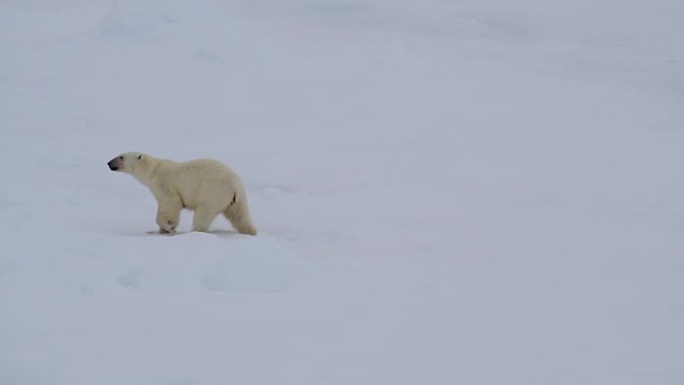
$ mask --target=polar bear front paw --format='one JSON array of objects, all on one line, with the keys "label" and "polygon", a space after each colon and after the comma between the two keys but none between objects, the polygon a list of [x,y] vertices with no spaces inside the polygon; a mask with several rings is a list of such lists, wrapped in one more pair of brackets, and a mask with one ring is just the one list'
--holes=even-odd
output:
[{"label": "polar bear front paw", "polygon": [[164,222],[158,223],[159,225],[159,232],[162,234],[174,233],[176,231],[177,223],[174,222],[170,220]]},{"label": "polar bear front paw", "polygon": [[175,233],[175,229],[169,229],[169,230],[162,228],[160,228],[159,231],[160,234],[170,234]]}]

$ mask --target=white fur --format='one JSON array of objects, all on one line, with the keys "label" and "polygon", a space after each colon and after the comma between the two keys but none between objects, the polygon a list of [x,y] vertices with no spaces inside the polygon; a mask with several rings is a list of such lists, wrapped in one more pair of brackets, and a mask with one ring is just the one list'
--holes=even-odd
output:
[{"label": "white fur", "polygon": [[217,160],[209,159],[200,159],[182,162],[156,158],[146,154],[137,152],[129,152],[112,159],[108,164],[113,171],[120,171],[130,174],[151,191],[158,204],[156,221],[162,233],[174,232],[179,224],[180,213],[183,208],[194,211],[192,231],[208,232],[210,226],[219,214],[224,214],[238,233],[256,235],[257,231],[251,219],[243,185],[238,175],[230,168]]}]

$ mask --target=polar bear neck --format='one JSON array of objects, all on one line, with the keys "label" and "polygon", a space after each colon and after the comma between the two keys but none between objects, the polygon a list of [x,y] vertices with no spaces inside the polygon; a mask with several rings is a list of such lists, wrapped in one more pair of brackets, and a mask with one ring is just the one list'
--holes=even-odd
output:
[{"label": "polar bear neck", "polygon": [[157,159],[153,158],[148,155],[142,161],[135,169],[132,174],[133,177],[141,183],[149,188],[151,183],[159,168],[161,164]]}]

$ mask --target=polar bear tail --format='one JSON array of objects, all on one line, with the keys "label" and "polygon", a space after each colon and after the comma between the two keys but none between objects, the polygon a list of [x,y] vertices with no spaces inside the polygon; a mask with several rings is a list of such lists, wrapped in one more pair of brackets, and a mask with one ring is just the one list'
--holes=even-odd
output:
[{"label": "polar bear tail", "polygon": [[233,200],[223,213],[225,217],[229,220],[236,231],[242,234],[256,235],[257,231],[252,221],[249,210],[246,197],[245,195],[236,193],[233,198]]}]

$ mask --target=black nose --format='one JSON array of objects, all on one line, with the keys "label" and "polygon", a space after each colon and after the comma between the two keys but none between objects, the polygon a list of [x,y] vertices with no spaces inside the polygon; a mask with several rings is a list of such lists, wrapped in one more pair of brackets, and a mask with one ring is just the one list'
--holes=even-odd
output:
[{"label": "black nose", "polygon": [[112,165],[112,162],[111,161],[107,163],[108,166],[110,170],[114,171],[118,170],[118,167]]}]

